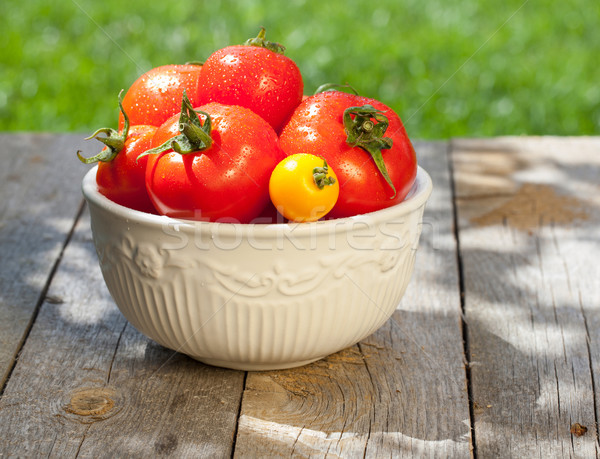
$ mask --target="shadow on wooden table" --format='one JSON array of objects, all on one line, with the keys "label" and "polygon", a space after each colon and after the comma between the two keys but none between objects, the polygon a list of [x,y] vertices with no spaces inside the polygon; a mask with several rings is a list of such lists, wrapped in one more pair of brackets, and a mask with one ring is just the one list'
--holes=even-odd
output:
[{"label": "shadow on wooden table", "polygon": [[[599,329],[597,277],[594,258],[600,246],[600,202],[598,190],[598,143],[595,139],[541,138],[503,138],[492,141],[465,139],[453,141],[452,146],[464,294],[464,307],[471,358],[471,378],[477,451],[483,457],[508,455],[550,457],[563,450],[584,457],[597,453],[597,438],[594,366]],[[580,438],[570,432],[575,423],[588,426],[589,434]]]}]

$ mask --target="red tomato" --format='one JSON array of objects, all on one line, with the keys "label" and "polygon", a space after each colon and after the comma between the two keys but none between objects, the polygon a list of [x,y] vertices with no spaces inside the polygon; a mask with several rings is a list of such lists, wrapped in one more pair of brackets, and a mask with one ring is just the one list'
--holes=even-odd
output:
[{"label": "red tomato", "polygon": [[[198,104],[198,96],[197,92],[198,80],[202,66],[195,64],[187,64],[183,65],[166,65],[157,67],[145,73],[136,80],[128,90],[123,99],[124,110],[129,114],[131,125],[143,124],[159,126],[170,117],[180,111],[183,91],[185,90],[190,100],[194,106]],[[120,114],[119,127],[123,127],[123,118]]]},{"label": "red tomato", "polygon": [[145,186],[145,173],[147,158],[141,158],[137,162],[137,157],[151,146],[152,139],[157,129],[155,126],[143,125],[137,125],[130,128],[123,150],[111,162],[99,162],[96,179],[100,193],[117,203],[136,210],[151,213],[157,213],[149,198]]},{"label": "red tomato", "polygon": [[[238,222],[246,223],[257,217],[269,201],[268,183],[272,170],[284,156],[279,146],[276,133],[266,121],[248,109],[238,106],[229,106],[216,103],[210,103],[194,110],[202,111],[199,118],[189,104],[186,118],[176,114],[158,128],[153,140],[153,146],[164,152],[149,156],[146,172],[146,186],[151,199],[159,213],[173,217],[201,220]],[[184,146],[189,140],[183,138],[180,129],[185,122],[194,124],[194,115],[197,121],[196,128],[201,125],[198,118],[202,119],[202,128],[208,137],[208,147],[199,150],[193,145],[186,154],[177,153],[171,148],[173,140]]]},{"label": "red tomato", "polygon": [[[138,156],[150,148],[152,143],[152,139],[157,129],[155,126],[143,125],[132,126],[130,129],[128,125],[120,133],[110,129],[101,129],[92,136],[103,142],[108,144],[99,154],[91,158],[83,158],[78,151],[79,159],[86,164],[98,162],[96,177],[99,192],[116,203],[137,210],[150,213],[156,213],[147,193],[145,185],[145,171],[147,158],[143,157],[138,161]],[[99,132],[107,133],[107,137],[96,137]]]},{"label": "red tomato", "polygon": [[[280,145],[286,154],[307,153],[323,157],[336,172],[340,186],[339,198],[329,217],[338,218],[375,211],[401,202],[409,192],[415,180],[417,164],[415,152],[399,117],[388,107],[377,100],[338,91],[328,91],[317,94],[306,99],[299,105],[280,134]],[[385,166],[382,173],[373,157],[362,146],[355,146],[360,139],[369,139],[369,128],[373,132],[385,130],[385,139],[371,141],[379,145],[380,157]],[[368,105],[375,109],[372,116],[358,117],[354,114],[346,113],[349,122],[360,121],[359,126],[351,127],[351,136],[345,131],[344,114],[349,107],[360,107]],[[386,117],[390,125],[385,129],[385,122],[381,115]],[[389,182],[385,179],[385,170],[389,177]]]},{"label": "red tomato", "polygon": [[205,62],[198,83],[199,103],[217,102],[232,105],[239,105],[250,109],[261,116],[278,132],[289,116],[302,100],[304,86],[301,74],[295,63],[283,54],[283,46],[264,40],[264,28],[258,37],[241,45],[230,46],[214,52]]},{"label": "red tomato", "polygon": [[84,158],[78,150],[77,155],[84,164],[98,163],[96,178],[99,192],[113,201],[124,206],[140,211],[152,213],[157,213],[148,196],[145,185],[145,171],[147,158],[137,158],[151,146],[152,140],[157,128],[149,125],[138,125],[130,127],[130,120],[127,113],[124,109],[120,92],[119,97],[120,113],[124,121],[124,126],[119,132],[109,128],[100,128],[87,139],[95,138],[106,145],[100,153],[90,158]]}]

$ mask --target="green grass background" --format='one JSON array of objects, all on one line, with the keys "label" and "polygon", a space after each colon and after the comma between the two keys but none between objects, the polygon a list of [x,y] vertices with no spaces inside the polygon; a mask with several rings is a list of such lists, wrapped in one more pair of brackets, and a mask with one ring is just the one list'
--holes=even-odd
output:
[{"label": "green grass background", "polygon": [[379,99],[399,113],[411,137],[439,139],[457,136],[534,135],[599,135],[600,127],[600,2],[587,0],[413,0],[372,2],[351,0],[211,1],[86,0],[28,1],[4,0],[0,6],[0,131],[89,132],[103,126],[116,127],[118,91],[132,83],[143,72],[159,65],[205,59],[216,49],[241,42],[257,34],[260,26],[267,27],[267,38],[287,46],[286,55],[295,60],[303,74],[306,93],[312,93],[322,82],[351,83],[363,95]]}]

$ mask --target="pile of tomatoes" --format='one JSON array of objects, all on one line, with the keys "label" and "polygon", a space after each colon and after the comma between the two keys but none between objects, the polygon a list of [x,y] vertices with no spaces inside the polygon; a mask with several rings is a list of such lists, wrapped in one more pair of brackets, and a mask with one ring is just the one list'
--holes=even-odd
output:
[{"label": "pile of tomatoes", "polygon": [[401,202],[412,187],[417,169],[415,152],[398,115],[380,101],[344,91],[330,89],[305,97],[301,72],[293,61],[284,55],[284,46],[265,40],[265,32],[262,28],[259,35],[243,44],[218,49],[202,64],[168,65],[157,67],[142,75],[119,100],[120,114],[118,131],[106,127],[91,135],[105,144],[103,151],[91,158],[78,157],[85,163],[99,162],[96,179],[100,192],[115,202],[136,210],[180,218],[211,221],[248,223],[278,212],[291,221],[313,221],[323,218],[339,218],[375,211]]}]

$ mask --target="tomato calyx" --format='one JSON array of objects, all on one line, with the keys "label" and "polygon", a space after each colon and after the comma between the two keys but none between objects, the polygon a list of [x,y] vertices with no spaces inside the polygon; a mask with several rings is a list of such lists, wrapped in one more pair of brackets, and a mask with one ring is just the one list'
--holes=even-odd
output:
[{"label": "tomato calyx", "polygon": [[284,54],[286,48],[282,45],[278,43],[269,41],[265,39],[266,31],[264,27],[262,27],[257,37],[247,39],[243,46],[253,46],[265,48],[276,53],[280,54]]},{"label": "tomato calyx", "polygon": [[324,92],[331,91],[346,89],[350,90],[354,95],[358,96],[359,94],[357,90],[353,86],[348,83],[343,84],[333,83],[326,83],[321,85],[315,90],[314,95]]},{"label": "tomato calyx", "polygon": [[[183,155],[205,150],[211,147],[213,141],[211,137],[212,122],[208,113],[194,109],[184,90],[182,100],[182,107],[179,119],[178,128],[180,134],[168,140],[162,144],[139,155],[137,159],[147,155],[160,153],[171,150]],[[202,125],[198,114],[204,115],[206,119]]]},{"label": "tomato calyx", "polygon": [[331,186],[337,182],[334,177],[328,175],[329,172],[327,163],[324,159],[324,163],[322,167],[315,167],[313,170],[313,177],[314,181],[318,188],[322,190],[326,186]]},{"label": "tomato calyx", "polygon": [[[122,96],[123,90],[120,91],[118,98],[119,107],[124,119],[124,126],[122,132],[119,132],[111,128],[101,128],[96,131],[90,136],[84,139],[89,140],[94,138],[107,146],[102,151],[93,157],[88,158],[82,157],[80,149],[77,153],[79,160],[85,164],[90,164],[98,162],[109,162],[113,160],[122,149],[123,151],[130,127],[130,122],[122,104]],[[104,134],[104,137],[100,137],[100,134]]]},{"label": "tomato calyx", "polygon": [[388,137],[383,137],[389,125],[389,121],[382,111],[375,108],[369,104],[358,107],[350,107],[345,110],[343,116],[343,122],[348,144],[353,147],[358,146],[367,151],[373,159],[379,171],[392,189],[394,193],[391,199],[396,196],[396,190],[385,165],[382,154],[382,149],[390,149],[393,143],[392,139]]}]

